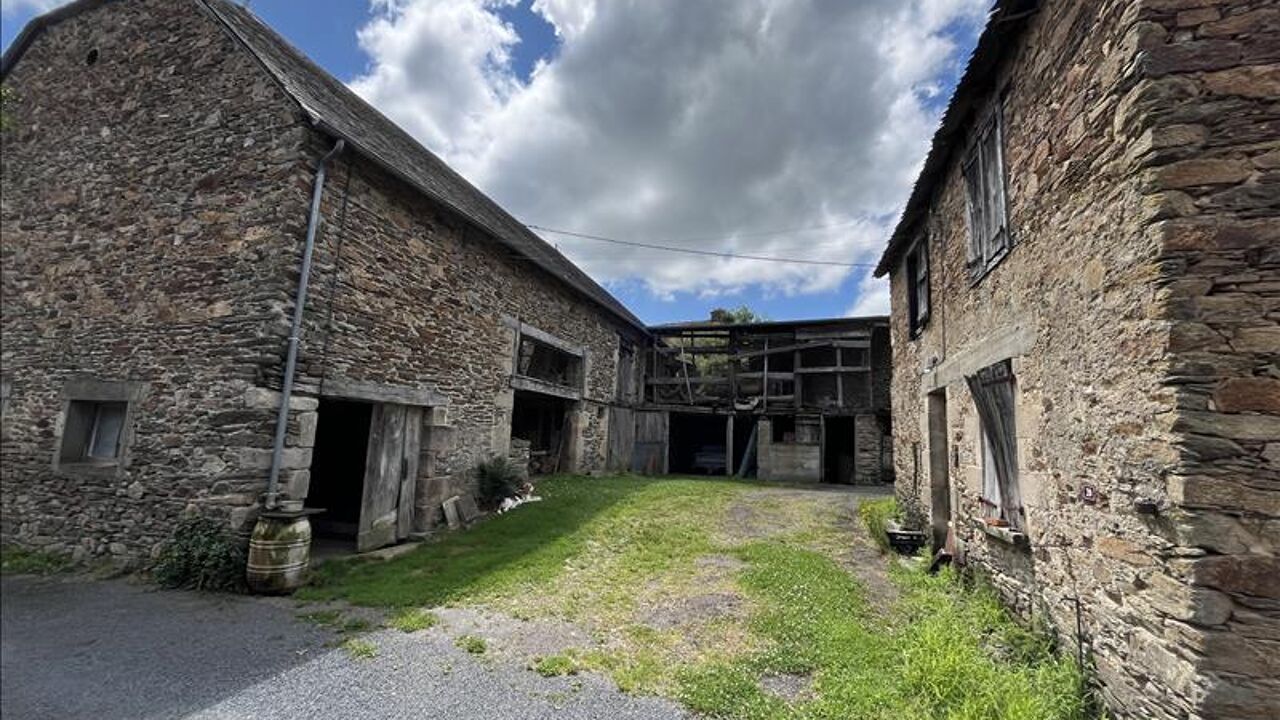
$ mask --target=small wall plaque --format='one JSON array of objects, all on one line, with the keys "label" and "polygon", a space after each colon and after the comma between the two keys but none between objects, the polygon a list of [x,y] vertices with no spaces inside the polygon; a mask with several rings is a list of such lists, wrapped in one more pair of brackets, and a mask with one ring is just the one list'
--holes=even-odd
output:
[{"label": "small wall plaque", "polygon": [[1096,488],[1088,483],[1081,486],[1079,493],[1079,498],[1082,503],[1090,505],[1096,505],[1098,498],[1098,493]]}]

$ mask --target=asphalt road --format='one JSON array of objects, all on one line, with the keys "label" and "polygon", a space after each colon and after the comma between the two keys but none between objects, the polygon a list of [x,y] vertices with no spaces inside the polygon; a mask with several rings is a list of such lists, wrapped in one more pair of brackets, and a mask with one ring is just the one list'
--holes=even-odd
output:
[{"label": "asphalt road", "polygon": [[590,675],[545,679],[518,663],[464,653],[444,633],[380,630],[362,636],[379,648],[374,659],[354,659],[335,645],[337,635],[295,619],[296,609],[289,601],[157,590],[126,581],[91,581],[83,579],[6,577],[0,582],[0,712],[6,720],[94,718],[100,720],[158,718],[448,718],[452,720],[516,720],[548,718],[630,720],[687,717],[677,706],[664,700],[627,696],[605,679]]}]

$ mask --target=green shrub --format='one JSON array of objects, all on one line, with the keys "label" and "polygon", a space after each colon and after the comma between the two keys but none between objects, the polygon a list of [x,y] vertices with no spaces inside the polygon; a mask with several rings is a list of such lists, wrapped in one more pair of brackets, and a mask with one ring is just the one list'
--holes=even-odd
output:
[{"label": "green shrub", "polygon": [[901,520],[901,513],[894,498],[885,498],[880,500],[864,501],[858,506],[858,513],[872,539],[882,550],[887,552],[890,546],[886,530],[887,520]]},{"label": "green shrub", "polygon": [[489,509],[496,508],[504,498],[514,496],[519,492],[521,480],[521,470],[506,457],[496,455],[479,463],[474,470],[478,483],[478,494],[481,505]]},{"label": "green shrub", "polygon": [[223,523],[204,516],[186,516],[179,521],[170,540],[165,545],[152,571],[154,579],[163,587],[238,592],[245,590],[246,555],[244,549]]}]

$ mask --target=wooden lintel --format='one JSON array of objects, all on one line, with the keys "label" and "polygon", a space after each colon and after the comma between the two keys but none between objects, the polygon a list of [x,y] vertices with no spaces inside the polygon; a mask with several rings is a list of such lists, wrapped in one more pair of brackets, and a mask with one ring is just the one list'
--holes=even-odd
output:
[{"label": "wooden lintel", "polygon": [[510,382],[512,389],[527,391],[572,400],[580,400],[583,394],[581,390],[556,384],[535,378],[518,375],[512,375]]},{"label": "wooden lintel", "polygon": [[433,407],[449,404],[449,399],[433,385],[411,386],[403,386],[353,380],[342,378],[327,377],[323,381],[318,394],[325,397],[412,406]]}]

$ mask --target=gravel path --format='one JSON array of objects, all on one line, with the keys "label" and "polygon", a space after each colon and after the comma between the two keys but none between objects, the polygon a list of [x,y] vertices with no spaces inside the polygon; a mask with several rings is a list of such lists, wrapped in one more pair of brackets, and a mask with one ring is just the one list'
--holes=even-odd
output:
[{"label": "gravel path", "polygon": [[452,720],[566,718],[623,720],[689,717],[676,705],[661,699],[626,696],[609,681],[593,675],[544,678],[525,668],[523,660],[498,653],[474,656],[454,647],[451,636],[440,628],[409,634],[385,629],[360,636],[379,648],[373,659],[355,659],[335,645],[337,634],[296,620],[296,607],[290,601],[155,590],[129,582],[9,577],[0,582],[3,597],[0,633],[0,713],[6,718],[309,718],[448,718]]}]

